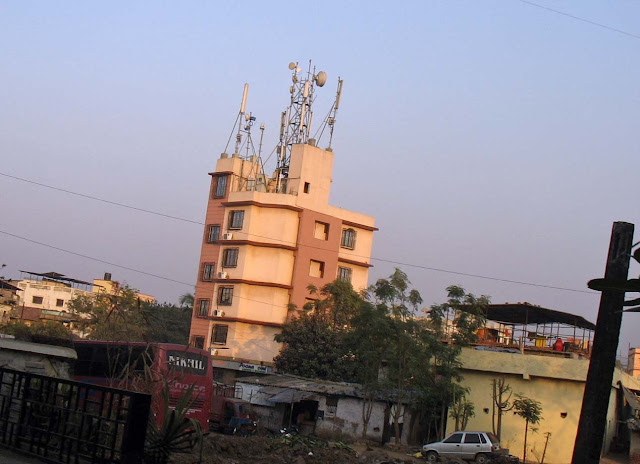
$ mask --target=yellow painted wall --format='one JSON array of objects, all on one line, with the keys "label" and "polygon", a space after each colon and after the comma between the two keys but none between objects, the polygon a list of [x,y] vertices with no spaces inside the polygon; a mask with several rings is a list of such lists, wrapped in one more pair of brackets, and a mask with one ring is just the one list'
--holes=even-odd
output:
[{"label": "yellow painted wall", "polygon": [[[570,464],[582,403],[585,381],[589,364],[588,359],[575,359],[463,349],[461,356],[463,380],[461,384],[470,390],[468,398],[475,406],[475,416],[469,420],[466,429],[492,431],[492,379],[504,376],[514,393],[519,393],[541,402],[543,419],[537,426],[538,432],[528,432],[528,460],[535,463],[541,460],[545,442],[545,432],[551,432],[544,462],[548,464]],[[503,415],[501,445],[510,449],[510,453],[523,458],[525,421],[511,411]],[[606,439],[608,444],[615,433],[615,402],[617,381],[621,380],[624,385],[634,389],[640,387],[639,382],[621,371],[616,370],[609,400],[608,426]],[[452,432],[455,425],[454,419],[448,419],[447,432]],[[563,412],[567,413],[566,419],[560,416]],[[485,407],[489,410],[488,414],[484,412]]]}]

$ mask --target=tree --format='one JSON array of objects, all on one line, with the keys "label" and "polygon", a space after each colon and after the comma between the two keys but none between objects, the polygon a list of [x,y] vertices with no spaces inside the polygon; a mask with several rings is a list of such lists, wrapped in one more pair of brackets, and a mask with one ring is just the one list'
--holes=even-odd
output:
[{"label": "tree", "polygon": [[492,412],[492,421],[493,433],[499,438],[501,438],[502,417],[504,413],[510,411],[515,406],[510,401],[513,392],[511,388],[504,377],[500,377],[500,378],[492,380],[492,397],[493,401]]},{"label": "tree", "polygon": [[520,394],[516,394],[517,399],[514,402],[514,410],[515,414],[525,419],[526,423],[525,426],[524,449],[523,463],[526,463],[527,451],[527,438],[529,426],[532,425],[538,424],[542,418],[542,410],[541,403],[535,400],[526,397]]},{"label": "tree", "polygon": [[194,305],[194,294],[190,293],[183,293],[179,298],[179,303],[180,307],[188,309],[192,312]]},{"label": "tree", "polygon": [[464,395],[462,395],[454,400],[454,401],[450,408],[449,413],[451,417],[455,420],[455,430],[465,430],[467,425],[468,419],[475,416],[474,405],[472,402],[468,401]]},{"label": "tree", "polygon": [[391,321],[384,307],[375,306],[369,303],[364,303],[357,314],[351,319],[352,330],[346,335],[346,347],[353,355],[357,363],[356,378],[361,387],[363,397],[362,406],[362,414],[363,426],[362,437],[366,439],[371,414],[375,400],[381,396],[383,389],[383,383],[379,375],[384,364],[388,348],[392,342],[391,337]]},{"label": "tree", "polygon": [[72,337],[69,329],[59,322],[49,321],[36,322],[28,325],[21,321],[11,321],[2,327],[3,333],[14,336],[16,340],[62,346],[71,346],[71,341]]},{"label": "tree", "polygon": [[392,417],[395,434],[395,442],[399,444],[401,437],[400,420],[406,404],[410,402],[409,391],[415,390],[424,373],[424,360],[429,358],[428,345],[425,341],[425,333],[413,316],[417,313],[418,307],[422,302],[422,298],[417,290],[409,288],[410,282],[406,273],[396,268],[391,276],[387,279],[379,279],[373,286],[368,289],[368,296],[374,298],[374,302],[382,312],[390,318],[388,322],[389,334],[389,344],[386,354],[388,360],[385,371],[385,379],[388,403],[393,412]]},{"label": "tree", "polygon": [[89,338],[99,340],[188,343],[191,310],[184,308],[179,308],[174,305],[152,303],[141,301],[137,296],[137,291],[127,286],[117,289],[113,294],[103,293],[76,296],[69,303],[69,310],[78,317],[77,328]]},{"label": "tree", "polygon": [[310,378],[337,381],[355,381],[355,362],[348,355],[341,332],[319,313],[313,312],[305,312],[284,325],[281,333],[275,336],[275,340],[284,344],[280,352],[273,360],[278,371]]}]

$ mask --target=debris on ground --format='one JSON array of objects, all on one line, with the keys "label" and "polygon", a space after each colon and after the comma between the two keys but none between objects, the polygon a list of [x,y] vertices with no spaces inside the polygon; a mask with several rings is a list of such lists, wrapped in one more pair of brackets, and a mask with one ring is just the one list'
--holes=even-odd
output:
[{"label": "debris on ground", "polygon": [[388,445],[382,447],[361,443],[348,443],[340,441],[331,442],[314,437],[301,435],[275,436],[270,435],[242,437],[217,434],[211,434],[203,438],[202,449],[197,449],[191,454],[176,454],[171,461],[176,464],[303,464],[323,463],[342,464],[424,464],[424,459],[413,457],[417,449],[406,446]]}]

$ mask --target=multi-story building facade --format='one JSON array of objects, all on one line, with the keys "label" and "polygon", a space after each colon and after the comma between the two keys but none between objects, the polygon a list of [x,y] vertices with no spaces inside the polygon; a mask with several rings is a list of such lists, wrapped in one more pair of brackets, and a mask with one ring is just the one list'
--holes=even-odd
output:
[{"label": "multi-story building facade", "polygon": [[287,179],[267,178],[257,158],[222,154],[211,177],[210,189],[191,329],[191,344],[212,350],[215,366],[230,369],[269,372],[274,357],[281,347],[273,338],[288,319],[295,316],[295,308],[300,309],[317,296],[309,293],[308,286],[320,287],[338,278],[349,280],[357,291],[367,286],[374,226],[373,217],[329,205],[334,153],[319,148],[312,141],[292,145]]}]

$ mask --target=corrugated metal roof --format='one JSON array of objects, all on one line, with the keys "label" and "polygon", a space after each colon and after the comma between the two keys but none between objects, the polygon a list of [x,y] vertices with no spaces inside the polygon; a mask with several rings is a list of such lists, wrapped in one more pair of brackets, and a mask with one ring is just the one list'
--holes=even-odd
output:
[{"label": "corrugated metal roof", "polygon": [[277,395],[282,393],[284,389],[328,395],[350,396],[355,397],[362,397],[361,389],[359,384],[326,381],[302,378],[290,375],[278,374],[252,377],[244,377],[236,380],[239,382],[265,386],[259,390],[264,393]]}]

